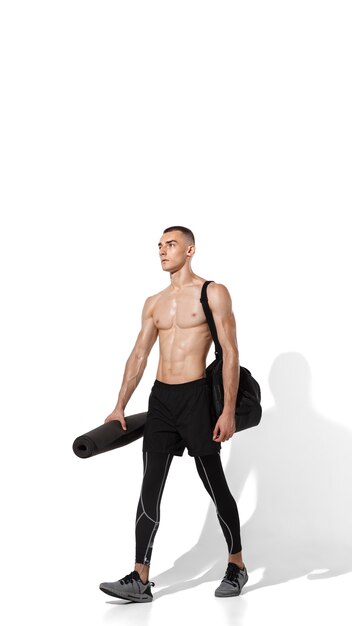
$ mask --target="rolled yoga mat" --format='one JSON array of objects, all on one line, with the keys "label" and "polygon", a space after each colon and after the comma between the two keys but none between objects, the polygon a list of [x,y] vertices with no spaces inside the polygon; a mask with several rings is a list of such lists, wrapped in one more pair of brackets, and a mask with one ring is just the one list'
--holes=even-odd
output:
[{"label": "rolled yoga mat", "polygon": [[127,430],[124,431],[119,420],[112,420],[99,426],[96,428],[76,438],[73,443],[72,447],[75,454],[81,458],[86,458],[118,448],[128,444],[143,436],[147,412],[144,412],[125,417]]}]

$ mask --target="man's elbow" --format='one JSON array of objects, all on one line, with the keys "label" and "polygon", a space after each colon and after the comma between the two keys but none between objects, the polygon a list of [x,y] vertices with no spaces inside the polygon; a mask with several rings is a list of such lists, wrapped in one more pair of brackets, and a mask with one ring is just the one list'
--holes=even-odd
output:
[{"label": "man's elbow", "polygon": [[133,354],[135,360],[140,363],[146,363],[149,355],[149,353],[147,350],[141,349],[137,349],[139,350],[135,350]]}]

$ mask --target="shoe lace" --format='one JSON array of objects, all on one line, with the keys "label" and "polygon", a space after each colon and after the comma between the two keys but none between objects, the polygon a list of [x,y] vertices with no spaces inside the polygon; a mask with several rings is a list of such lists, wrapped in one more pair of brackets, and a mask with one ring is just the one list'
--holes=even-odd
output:
[{"label": "shoe lace", "polygon": [[[127,584],[131,582],[137,580],[136,575],[133,570],[132,572],[121,579],[120,580],[120,584],[122,585]],[[151,581],[149,582],[150,586],[155,586],[155,583]]]},{"label": "shoe lace", "polygon": [[232,582],[234,581],[238,584],[238,580],[239,572],[233,568],[228,567],[226,571],[224,579],[228,580]]},{"label": "shoe lace", "polygon": [[132,572],[121,579],[120,580],[120,584],[123,585],[131,582],[136,579],[135,578],[133,575],[133,570]]}]

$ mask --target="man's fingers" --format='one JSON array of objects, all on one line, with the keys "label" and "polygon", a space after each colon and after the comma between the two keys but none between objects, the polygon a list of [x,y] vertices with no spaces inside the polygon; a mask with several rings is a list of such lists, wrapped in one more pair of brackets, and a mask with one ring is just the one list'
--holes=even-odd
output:
[{"label": "man's fingers", "polygon": [[104,421],[104,423],[107,423],[113,420],[115,420],[119,421],[123,430],[127,430],[127,426],[125,420],[118,417],[111,416],[109,415]]},{"label": "man's fingers", "polygon": [[222,434],[220,430],[219,434],[216,435],[215,433],[213,436],[213,440],[222,442],[227,441],[232,437],[235,431],[228,433],[230,434],[223,433]]}]

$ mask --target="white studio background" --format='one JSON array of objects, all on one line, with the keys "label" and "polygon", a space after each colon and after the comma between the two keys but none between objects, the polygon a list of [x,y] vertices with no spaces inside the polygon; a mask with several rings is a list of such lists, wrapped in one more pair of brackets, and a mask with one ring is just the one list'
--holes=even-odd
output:
[{"label": "white studio background", "polygon": [[[200,617],[207,624],[222,616],[226,623],[254,624],[266,613],[272,624],[294,623],[315,618],[324,624],[337,617],[340,624],[351,623],[347,595],[351,579],[351,411],[348,400],[351,345],[350,257],[351,159],[351,9],[348,1],[244,2],[168,2],[104,1],[12,2],[0,4],[1,102],[1,291],[2,541],[2,583],[9,625],[34,617],[37,624],[96,624],[170,619],[170,610],[179,611],[178,619]],[[262,425],[223,444],[222,458],[229,484],[238,503],[243,530],[244,558],[251,575],[252,592],[223,603],[212,595],[226,565],[227,551],[216,515],[187,452],[172,463],[161,506],[161,524],[154,544],[151,580],[159,578],[160,601],[144,607],[116,606],[97,589],[102,580],[116,580],[133,569],[135,515],[142,475],[141,439],[122,449],[85,460],[73,456],[73,438],[101,424],[115,406],[125,364],[139,332],[142,307],[146,297],[169,285],[169,275],[161,270],[156,246],[164,228],[178,224],[192,228],[197,242],[192,268],[200,276],[225,284],[232,295],[241,361],[262,385]],[[145,410],[156,370],[159,347],[154,346],[142,379],[126,410],[126,415]]]}]

